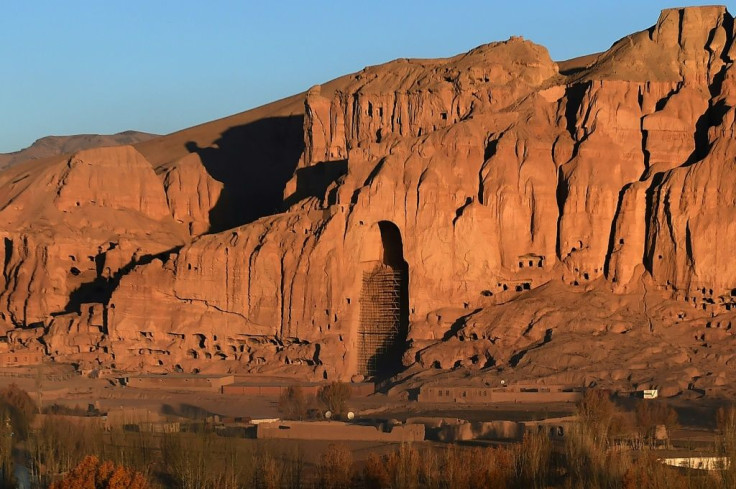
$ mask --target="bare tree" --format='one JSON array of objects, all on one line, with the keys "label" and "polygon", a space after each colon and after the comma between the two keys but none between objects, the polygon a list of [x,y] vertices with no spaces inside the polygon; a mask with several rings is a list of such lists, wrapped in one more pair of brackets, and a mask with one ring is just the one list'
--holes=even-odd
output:
[{"label": "bare tree", "polygon": [[294,385],[295,386],[290,386],[284,391],[282,393],[279,399],[278,406],[279,411],[284,419],[297,420],[302,420],[306,418],[307,412],[307,402],[300,386]]},{"label": "bare tree", "polygon": [[646,400],[638,403],[635,409],[635,414],[637,426],[641,435],[653,442],[656,435],[657,426],[664,425],[668,432],[677,427],[678,423],[678,417],[676,411],[669,406],[663,401],[654,401]]},{"label": "bare tree", "polygon": [[347,489],[353,487],[353,459],[352,454],[348,448],[342,445],[331,444],[322,456],[318,469],[320,487],[327,489]]},{"label": "bare tree", "polygon": [[352,389],[349,384],[340,382],[333,382],[321,388],[318,393],[318,398],[325,406],[329,410],[334,414],[341,415],[345,414],[347,411],[347,404],[352,395]]}]

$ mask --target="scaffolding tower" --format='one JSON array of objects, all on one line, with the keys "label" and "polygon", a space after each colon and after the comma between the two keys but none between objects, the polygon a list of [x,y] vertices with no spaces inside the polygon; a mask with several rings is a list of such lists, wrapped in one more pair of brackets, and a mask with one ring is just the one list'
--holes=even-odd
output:
[{"label": "scaffolding tower", "polygon": [[360,310],[358,372],[366,376],[372,376],[377,375],[382,363],[386,361],[391,362],[391,356],[400,340],[402,279],[404,274],[401,270],[397,270],[385,265],[380,265],[371,271],[364,272],[363,277],[360,301]]}]

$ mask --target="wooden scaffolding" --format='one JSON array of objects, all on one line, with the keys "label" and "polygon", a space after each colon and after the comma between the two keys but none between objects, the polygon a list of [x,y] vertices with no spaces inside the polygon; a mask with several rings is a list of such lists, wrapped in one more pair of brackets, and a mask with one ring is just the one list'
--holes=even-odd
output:
[{"label": "wooden scaffolding", "polygon": [[384,361],[390,361],[390,357],[400,340],[401,316],[401,300],[403,272],[385,265],[380,265],[373,270],[363,274],[362,289],[360,300],[360,309],[358,372],[366,376],[372,376],[377,375]]}]

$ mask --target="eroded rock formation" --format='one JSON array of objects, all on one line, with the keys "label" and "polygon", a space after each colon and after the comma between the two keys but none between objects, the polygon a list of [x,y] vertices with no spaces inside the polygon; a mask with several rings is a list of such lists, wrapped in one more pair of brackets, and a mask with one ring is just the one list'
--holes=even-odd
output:
[{"label": "eroded rock formation", "polygon": [[25,161],[50,157],[98,147],[120,145],[131,145],[157,137],[157,135],[135,131],[125,131],[116,134],[108,135],[86,134],[67,136],[47,136],[36,141],[30,146],[22,150],[11,153],[0,153],[0,171]]},{"label": "eroded rock formation", "polygon": [[397,373],[399,358],[414,383],[469,374],[492,383],[499,376],[578,384],[598,382],[632,387],[657,384],[670,394],[725,388],[721,372],[733,362],[731,326],[736,295],[736,270],[731,263],[736,251],[734,108],[736,84],[733,19],[723,6],[664,10],[655,26],[622,39],[585,66],[567,62],[563,73],[542,47],[519,38],[482,46],[462,55],[442,60],[396,60],[312,88],[303,95],[244,115],[241,127],[230,118],[131,147],[99,149],[30,163],[0,173],[0,232],[3,236],[0,317],[13,348],[41,348],[55,360],[126,369],[289,373],[307,378],[346,378]]}]

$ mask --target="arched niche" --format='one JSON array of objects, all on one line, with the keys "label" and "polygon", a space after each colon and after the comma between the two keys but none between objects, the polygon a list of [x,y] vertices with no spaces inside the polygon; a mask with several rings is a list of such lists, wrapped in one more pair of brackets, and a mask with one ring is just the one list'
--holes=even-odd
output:
[{"label": "arched niche", "polygon": [[378,262],[396,268],[407,267],[403,254],[403,242],[400,230],[393,222],[387,221],[379,221],[371,226],[363,238],[360,260],[363,263]]},{"label": "arched niche", "polygon": [[358,372],[366,377],[383,378],[393,375],[401,368],[401,358],[405,349],[408,330],[409,294],[409,269],[403,253],[403,242],[400,230],[395,224],[389,221],[380,221],[371,226],[363,241],[361,256],[363,268],[360,302],[360,320],[358,330]]}]

